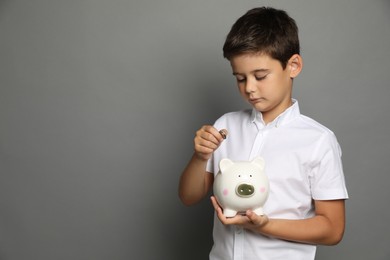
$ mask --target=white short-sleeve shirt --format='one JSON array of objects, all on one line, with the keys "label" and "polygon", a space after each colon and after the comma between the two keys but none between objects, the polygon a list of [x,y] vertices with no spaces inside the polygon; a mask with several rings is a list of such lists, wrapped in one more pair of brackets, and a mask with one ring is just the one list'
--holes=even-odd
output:
[{"label": "white short-sleeve shirt", "polygon": [[[265,170],[270,182],[270,192],[269,197],[264,207],[264,212],[271,218],[294,219],[303,219],[313,217],[314,213],[313,200],[324,200],[347,199],[348,195],[345,184],[341,158],[341,151],[336,138],[332,131],[310,118],[300,114],[298,102],[293,99],[293,105],[272,122],[266,125],[263,122],[261,114],[255,110],[246,110],[228,113],[219,118],[214,125],[217,129],[227,129],[229,133],[227,138],[214,153],[207,166],[207,171],[216,174],[219,170],[219,161],[224,158],[238,161],[243,160],[250,160],[259,155],[265,159]],[[270,260],[307,260],[314,259],[317,246],[270,238],[235,226],[224,226],[215,215],[213,235],[214,244],[210,254],[210,260]]]}]

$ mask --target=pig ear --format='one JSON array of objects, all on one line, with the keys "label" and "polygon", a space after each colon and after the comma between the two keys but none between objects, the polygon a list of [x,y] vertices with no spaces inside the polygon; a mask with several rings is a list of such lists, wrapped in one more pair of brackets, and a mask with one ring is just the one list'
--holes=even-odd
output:
[{"label": "pig ear", "polygon": [[224,171],[232,165],[234,164],[233,161],[232,161],[229,159],[225,158],[221,160],[219,164],[220,171],[222,172]]},{"label": "pig ear", "polygon": [[256,165],[262,169],[264,169],[265,164],[265,160],[262,157],[258,156],[254,158],[251,163]]}]

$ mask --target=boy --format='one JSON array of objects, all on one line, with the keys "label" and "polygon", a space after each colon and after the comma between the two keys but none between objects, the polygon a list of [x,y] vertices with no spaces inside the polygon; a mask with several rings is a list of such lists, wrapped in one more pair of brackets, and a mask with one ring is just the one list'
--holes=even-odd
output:
[{"label": "boy", "polygon": [[238,161],[249,160],[260,154],[265,160],[265,170],[270,182],[270,195],[263,209],[266,215],[260,216],[249,210],[243,215],[237,215],[232,218],[226,218],[214,197],[210,197],[215,210],[213,237],[214,245],[210,254],[211,260],[246,259],[260,259],[305,260],[314,259],[317,244],[328,245],[335,245],[342,239],[345,223],[345,210],[344,201],[348,196],[344,181],[341,159],[341,152],[335,136],[330,130],[313,120],[300,114],[298,102],[292,98],[293,79],[300,73],[303,65],[299,50],[298,30],[295,21],[284,11],[265,7],[252,9],[236,21],[228,35],[223,48],[224,55],[230,62],[241,96],[250,103],[253,109],[227,113],[217,120],[213,126],[204,126],[198,130],[194,139],[194,154],[181,176],[179,188],[179,196],[184,204],[191,205],[203,199],[212,189],[214,176],[218,171],[218,163],[223,157]]}]

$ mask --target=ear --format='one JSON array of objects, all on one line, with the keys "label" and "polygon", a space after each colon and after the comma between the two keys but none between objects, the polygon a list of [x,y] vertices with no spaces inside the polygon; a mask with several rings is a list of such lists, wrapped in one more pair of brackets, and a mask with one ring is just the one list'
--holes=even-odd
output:
[{"label": "ear", "polygon": [[264,158],[263,158],[259,156],[255,157],[251,162],[251,163],[256,165],[262,169],[263,170],[265,165],[265,161]]},{"label": "ear", "polygon": [[288,64],[290,71],[290,78],[294,79],[293,78],[297,77],[303,68],[303,62],[302,58],[299,54],[296,54],[292,55],[288,62]]},{"label": "ear", "polygon": [[220,171],[223,172],[227,169],[232,165],[235,163],[229,159],[225,158],[221,160],[219,164]]}]

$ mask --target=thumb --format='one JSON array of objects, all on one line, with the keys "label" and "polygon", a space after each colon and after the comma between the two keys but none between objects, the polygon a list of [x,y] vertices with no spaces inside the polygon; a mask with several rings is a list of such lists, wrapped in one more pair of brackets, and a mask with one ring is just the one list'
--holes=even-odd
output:
[{"label": "thumb", "polygon": [[253,212],[254,211],[248,210],[247,209],[246,215],[253,224],[260,227],[263,226],[268,223],[269,220],[267,215],[258,215]]}]

